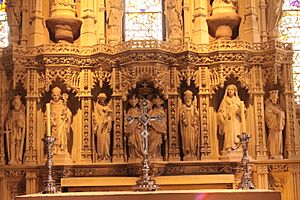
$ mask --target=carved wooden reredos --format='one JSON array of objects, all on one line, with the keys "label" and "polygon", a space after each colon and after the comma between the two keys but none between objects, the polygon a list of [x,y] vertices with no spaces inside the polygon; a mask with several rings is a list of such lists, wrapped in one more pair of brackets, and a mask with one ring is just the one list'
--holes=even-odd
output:
[{"label": "carved wooden reredos", "polygon": [[[162,155],[165,160],[185,160],[182,154],[179,121],[180,107],[184,102],[184,91],[191,90],[199,113],[199,143],[196,150],[200,152],[196,160],[210,159],[214,160],[219,158],[221,151],[218,135],[216,115],[227,85],[233,84],[237,86],[240,99],[246,103],[246,129],[252,136],[250,147],[250,153],[253,158],[267,157],[266,132],[264,113],[264,103],[267,97],[268,89],[276,87],[280,92],[281,99],[286,99],[283,106],[287,113],[287,124],[285,130],[284,158],[295,156],[297,144],[294,140],[294,108],[291,79],[291,62],[292,52],[290,46],[277,42],[270,42],[258,44],[242,41],[216,41],[205,45],[191,46],[187,47],[182,44],[170,44],[166,42],[144,50],[148,43],[129,42],[121,45],[111,46],[102,44],[94,47],[81,47],[69,44],[51,44],[40,47],[23,49],[15,46],[6,49],[2,52],[8,86],[5,91],[8,95],[6,100],[8,104],[13,95],[20,95],[24,105],[26,105],[26,142],[24,163],[44,163],[44,154],[41,141],[45,133],[44,120],[45,104],[51,100],[51,91],[54,87],[58,87],[69,96],[67,104],[72,113],[73,118],[68,146],[73,162],[101,162],[95,155],[95,143],[93,133],[92,115],[97,97],[101,92],[107,95],[106,103],[110,102],[113,118],[113,122],[110,152],[112,158],[111,162],[127,162],[126,147],[124,139],[124,119],[129,107],[128,99],[135,95],[138,99],[146,98],[151,101],[157,96],[163,99],[163,107],[166,112],[167,135],[163,145],[167,145]],[[271,52],[275,46],[278,50]],[[135,49],[130,51],[125,49]]]},{"label": "carved wooden reredos", "polygon": [[44,166],[46,158],[44,145],[42,139],[49,133],[57,139],[53,147],[54,176],[58,184],[61,177],[88,176],[136,176],[140,174],[141,149],[141,123],[128,123],[127,116],[136,117],[142,113],[138,100],[145,99],[147,103],[147,114],[151,116],[163,115],[161,122],[149,121],[149,158],[154,175],[171,176],[209,174],[234,174],[236,183],[240,180],[239,164],[243,152],[239,149],[234,150],[237,144],[235,135],[245,130],[250,136],[249,151],[256,188],[281,190],[283,200],[299,200],[300,174],[299,158],[300,154],[299,119],[296,115],[296,107],[294,99],[293,60],[292,44],[282,43],[278,37],[278,24],[282,15],[281,8],[283,1],[261,0],[162,0],[162,40],[149,39],[145,40],[126,39],[126,14],[123,0],[7,0],[7,18],[10,29],[9,46],[0,50],[0,200],[10,200],[14,195],[39,192],[46,173]]}]

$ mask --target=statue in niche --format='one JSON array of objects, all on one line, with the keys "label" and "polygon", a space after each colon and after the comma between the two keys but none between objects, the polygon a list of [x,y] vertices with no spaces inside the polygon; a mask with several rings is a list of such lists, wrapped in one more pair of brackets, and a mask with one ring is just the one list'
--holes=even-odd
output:
[{"label": "statue in niche", "polygon": [[183,27],[182,8],[182,0],[166,0],[166,1],[165,5],[166,9],[165,13],[168,26],[168,28],[169,36],[170,40],[182,37],[183,33]]},{"label": "statue in niche", "polygon": [[282,9],[284,2],[284,0],[266,0],[267,5],[267,9],[266,13],[267,17],[267,31],[270,39],[271,38],[276,38],[279,36],[278,33],[278,28],[279,22],[281,19],[283,15],[283,11]]},{"label": "statue in niche", "polygon": [[24,106],[21,101],[21,97],[17,95],[14,99],[12,103],[12,110],[9,112],[8,117],[5,123],[5,129],[7,146],[7,150],[8,164],[22,164],[23,156],[23,151],[25,139],[25,110]]},{"label": "statue in niche", "polygon": [[151,101],[154,106],[148,113],[150,117],[154,117],[159,115],[163,116],[161,121],[153,121],[149,122],[149,126],[148,133],[149,131],[148,142],[149,146],[148,147],[149,158],[152,160],[162,160],[162,154],[161,156],[163,140],[164,141],[168,140],[167,139],[166,137],[167,131],[167,123],[166,114],[164,109],[162,105],[163,105],[164,101],[158,96]]},{"label": "statue in niche", "polygon": [[19,44],[21,36],[21,32],[22,16],[21,12],[22,0],[8,0],[7,3],[7,7],[6,7],[8,23],[10,28],[10,42],[13,44]]},{"label": "statue in niche", "polygon": [[106,16],[107,24],[107,28],[108,28],[107,33],[108,37],[110,35],[119,35],[121,32],[121,27],[122,11],[123,7],[122,6],[122,1],[120,0],[108,0],[107,3],[106,7],[107,9],[107,18]]},{"label": "statue in niche", "polygon": [[97,98],[98,102],[95,106],[94,110],[93,119],[94,133],[96,137],[96,151],[99,159],[102,160],[109,160],[111,159],[110,152],[111,136],[112,122],[112,111],[109,105],[105,102],[107,98],[106,94],[104,93],[100,93]]},{"label": "statue in niche", "polygon": [[[128,123],[128,121],[124,119],[124,134],[127,140],[129,161],[130,160],[142,159],[143,140],[141,134],[142,130],[142,126],[140,122],[138,120],[134,120],[132,123]],[[138,117],[141,113],[141,111],[138,105],[139,101],[139,100],[134,94],[133,97],[128,100],[129,103],[131,107],[130,107],[125,115],[126,116]]]},{"label": "statue in niche", "polygon": [[268,128],[268,142],[269,154],[270,158],[274,159],[275,158],[282,158],[283,154],[283,141],[282,132],[284,128],[285,124],[285,114],[278,103],[278,90],[271,90],[273,91],[269,91],[269,98],[266,100],[265,109],[266,124]]},{"label": "statue in niche", "polygon": [[68,96],[65,92],[62,96],[60,87],[56,87],[52,89],[52,91],[50,105],[51,109],[50,114],[51,128],[51,132],[52,136],[56,139],[54,146],[53,145],[54,154],[65,154],[69,155],[68,148],[68,139],[70,135],[71,124],[72,120],[72,114],[70,110],[67,106],[67,102]]},{"label": "statue in niche", "polygon": [[181,109],[180,110],[180,126],[182,142],[182,147],[184,158],[185,159],[195,159],[197,156],[197,148],[199,144],[199,133],[200,135],[199,128],[199,112],[197,108],[197,102],[196,97],[194,101],[193,100],[193,95],[192,91],[188,90],[184,92],[184,103]]},{"label": "statue in niche", "polygon": [[224,140],[223,149],[222,153],[226,153],[227,151],[228,155],[231,151],[236,149],[239,143],[239,139],[237,136],[241,134],[244,130],[245,124],[244,125],[245,120],[244,116],[245,110],[244,102],[239,99],[237,87],[235,85],[231,84],[226,87],[225,93],[223,99],[221,103],[218,111],[218,115],[219,133],[224,136]]}]

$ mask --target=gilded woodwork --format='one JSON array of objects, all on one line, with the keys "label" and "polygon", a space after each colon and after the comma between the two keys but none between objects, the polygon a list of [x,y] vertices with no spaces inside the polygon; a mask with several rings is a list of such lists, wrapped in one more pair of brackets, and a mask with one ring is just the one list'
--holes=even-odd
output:
[{"label": "gilded woodwork", "polygon": [[[281,42],[274,38],[273,29],[267,28],[266,20],[274,21],[266,10],[270,8],[263,0],[259,5],[254,2],[237,1],[237,8],[229,1],[218,1],[229,5],[233,12],[242,17],[239,32],[234,32],[236,40],[215,40],[210,37],[206,19],[211,13],[208,1],[195,1],[177,0],[178,5],[174,7],[171,0],[165,13],[166,26],[173,24],[173,28],[167,26],[166,41],[147,40],[122,42],[121,28],[124,11],[120,8],[121,0],[107,2],[100,0],[97,4],[92,1],[76,1],[76,9],[72,6],[72,18],[80,19],[83,23],[81,29],[72,40],[66,34],[61,43],[53,43],[43,22],[51,16],[50,5],[40,1],[22,1],[22,23],[20,38],[11,38],[11,45],[0,50],[0,74],[1,78],[0,97],[0,192],[2,200],[9,200],[15,195],[27,193],[39,192],[46,176],[44,147],[42,141],[46,130],[44,116],[46,102],[50,101],[51,90],[57,86],[69,95],[69,107],[72,113],[73,121],[71,125],[72,135],[69,147],[71,156],[69,162],[54,162],[54,177],[58,183],[61,177],[138,176],[141,171],[139,162],[128,162],[127,146],[124,134],[124,126],[125,114],[129,107],[128,100],[134,95],[151,99],[155,94],[164,100],[163,106],[166,112],[167,131],[164,154],[164,161],[151,162],[151,172],[158,176],[216,174],[235,174],[236,188],[240,180],[239,161],[220,160],[221,140],[218,135],[217,111],[220,105],[226,86],[233,84],[237,86],[240,99],[245,102],[246,112],[246,130],[252,137],[249,145],[254,181],[257,188],[280,190],[284,200],[299,200],[299,187],[300,183],[299,160],[300,151],[298,126],[293,91],[292,66],[292,45]],[[10,109],[13,95],[20,95],[26,111],[26,132],[23,164],[8,165],[4,129],[4,125]],[[274,85],[280,92],[280,106],[286,114],[285,127],[283,131],[284,141],[283,159],[269,159],[267,155],[268,150],[266,122],[264,113],[267,94]],[[186,161],[181,147],[182,141],[180,127],[180,107],[184,101],[184,93],[187,89],[192,91],[196,100],[194,105],[199,111],[199,156],[192,161]],[[100,93],[105,93],[112,106],[112,121],[110,154],[112,158],[104,164],[96,155],[95,141],[93,135],[92,117],[96,98]],[[249,22],[254,15],[258,21]],[[251,13],[247,16],[247,8],[251,8]],[[261,38],[254,36],[260,34]]]}]

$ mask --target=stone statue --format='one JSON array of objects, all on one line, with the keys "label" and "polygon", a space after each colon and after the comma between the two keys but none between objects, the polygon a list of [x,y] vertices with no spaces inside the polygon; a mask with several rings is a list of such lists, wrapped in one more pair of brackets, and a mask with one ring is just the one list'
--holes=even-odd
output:
[{"label": "stone statue", "polygon": [[199,128],[199,112],[197,108],[197,103],[196,98],[194,102],[193,99],[193,95],[192,91],[188,90],[184,92],[184,104],[180,110],[180,126],[182,142],[182,148],[185,161],[186,160],[191,159],[195,159],[197,156],[197,148],[199,145],[199,139],[200,135]]},{"label": "stone statue", "polygon": [[54,146],[54,154],[69,154],[68,149],[68,139],[70,135],[70,130],[72,119],[72,114],[70,110],[67,106],[67,102],[68,96],[65,92],[62,96],[61,92],[61,88],[56,87],[52,89],[52,93],[51,95],[52,99],[50,102],[51,111],[50,114],[51,128],[51,132],[52,136],[56,139]]},{"label": "stone statue", "polygon": [[8,164],[22,164],[23,156],[23,151],[25,139],[25,110],[24,106],[21,101],[20,96],[16,95],[12,103],[12,110],[9,112],[8,117],[5,123],[6,142],[7,144],[7,154]]},{"label": "stone statue", "polygon": [[110,107],[110,106],[105,103],[107,97],[105,93],[100,93],[97,98],[98,102],[95,106],[94,110],[93,119],[94,133],[96,137],[96,151],[99,159],[104,160],[109,160],[111,159],[110,152],[111,136],[112,122],[112,111]]},{"label": "stone statue", "polygon": [[117,38],[121,33],[122,14],[122,0],[108,0],[107,3],[106,7],[107,11],[107,18],[106,16],[107,24],[107,37],[111,38],[111,40],[115,40],[119,38]]},{"label": "stone statue", "polygon": [[266,0],[267,5],[267,9],[266,13],[267,17],[267,31],[270,39],[271,38],[276,38],[279,36],[278,33],[278,28],[279,22],[281,19],[283,15],[283,11],[282,9],[284,2],[284,0]]},{"label": "stone statue", "polygon": [[282,132],[284,128],[285,124],[285,114],[280,107],[278,103],[278,90],[271,90],[273,91],[269,91],[269,97],[266,101],[265,110],[265,114],[266,122],[268,129],[268,144],[269,154],[270,158],[274,159],[275,158],[282,158],[283,154],[283,141]]},{"label": "stone statue", "polygon": [[165,12],[168,30],[169,39],[172,40],[181,39],[181,38],[183,35],[183,27],[182,8],[182,0],[166,0],[165,4],[166,10]]},{"label": "stone statue", "polygon": [[148,112],[148,113],[150,117],[154,117],[160,115],[162,116],[162,120],[158,121],[159,120],[151,121],[149,122],[148,129],[149,134],[148,139],[148,148],[149,158],[152,160],[162,160],[162,156],[161,156],[163,140],[167,141],[166,140],[167,128],[167,120],[165,111],[162,105],[165,102],[158,96],[152,100],[152,104],[154,105],[154,108]]},{"label": "stone statue", "polygon": [[21,12],[22,0],[8,0],[7,3],[7,7],[6,12],[7,10],[7,16],[8,22],[10,29],[10,42],[13,44],[19,44],[21,36],[21,30],[22,16]]},{"label": "stone statue", "polygon": [[[126,120],[124,120],[124,131],[125,139],[127,140],[129,161],[130,160],[132,161],[143,158],[142,150],[143,148],[143,140],[141,134],[142,130],[142,126],[139,120],[135,120],[131,123],[130,123]],[[133,97],[128,100],[128,101],[131,106],[128,110],[125,116],[129,116],[136,117],[140,116],[141,112],[141,111],[138,105],[139,101],[139,99],[134,95]]]},{"label": "stone statue", "polygon": [[245,121],[241,116],[244,116],[245,109],[243,100],[242,102],[238,95],[238,91],[236,86],[232,84],[226,87],[225,93],[222,101],[219,108],[218,113],[218,117],[219,133],[224,136],[224,138],[223,153],[228,152],[226,153],[230,153],[231,151],[236,149],[239,143],[239,139],[237,136],[241,134],[243,130],[242,131],[242,127],[246,125],[241,123]]}]

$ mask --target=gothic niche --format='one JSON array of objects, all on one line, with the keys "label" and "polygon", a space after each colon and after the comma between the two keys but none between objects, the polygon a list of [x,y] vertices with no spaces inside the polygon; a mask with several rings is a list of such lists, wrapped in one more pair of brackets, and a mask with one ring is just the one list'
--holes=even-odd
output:
[{"label": "gothic niche", "polygon": [[233,78],[231,78],[223,85],[226,85],[222,88],[218,88],[215,97],[217,98],[212,98],[213,104],[216,112],[217,124],[217,136],[218,140],[219,154],[221,155],[220,159],[227,160],[239,160],[242,155],[242,151],[238,144],[239,144],[239,140],[238,136],[243,132],[247,132],[246,128],[247,122],[246,120],[249,97],[248,91],[244,88],[242,88],[240,83]]},{"label": "gothic niche", "polygon": [[72,161],[71,157],[73,148],[74,134],[74,129],[75,117],[79,108],[79,103],[75,97],[75,94],[71,91],[65,86],[61,81],[57,80],[49,87],[49,91],[44,94],[41,101],[41,110],[44,120],[44,133],[46,134],[47,125],[45,119],[47,118],[46,109],[46,104],[50,102],[50,134],[56,139],[54,144],[52,148],[53,154],[53,160],[57,163],[71,163]]},{"label": "gothic niche", "polygon": [[168,143],[167,134],[167,102],[163,98],[160,90],[154,87],[153,83],[150,83],[146,81],[142,81],[137,84],[136,89],[132,89],[129,94],[125,103],[124,101],[124,119],[124,140],[126,153],[125,154],[125,160],[132,162],[136,162],[141,160],[143,156],[142,152],[143,148],[143,142],[141,133],[143,126],[138,120],[134,120],[131,124],[126,119],[127,115],[135,118],[141,115],[142,111],[142,105],[140,104],[141,100],[145,99],[147,103],[147,108],[145,112],[151,117],[162,115],[162,120],[158,121],[150,121],[148,124],[148,156],[151,161],[162,161],[167,159],[167,141]]},{"label": "gothic niche", "polygon": [[181,148],[181,156],[182,160],[199,160],[201,155],[200,154],[200,123],[199,118],[200,120],[198,105],[198,100],[196,95],[198,92],[195,86],[193,81],[191,85],[188,81],[187,86],[184,82],[181,86],[180,89],[181,98],[179,98],[179,103],[178,107],[179,111],[179,133],[180,131],[179,138],[179,144]]},{"label": "gothic niche", "polygon": [[9,110],[5,120],[4,133],[5,155],[7,162],[7,164],[12,165],[23,164],[24,153],[25,145],[26,120],[25,105],[25,96],[26,92],[22,85],[18,84],[13,92],[9,94],[9,98],[11,103],[11,106]]},{"label": "gothic niche", "polygon": [[285,128],[286,120],[285,113],[281,104],[283,102],[282,93],[283,88],[278,85],[267,85],[265,89],[265,119],[267,134],[267,141],[268,157],[271,159],[282,159],[284,156],[284,147],[285,133]]}]

